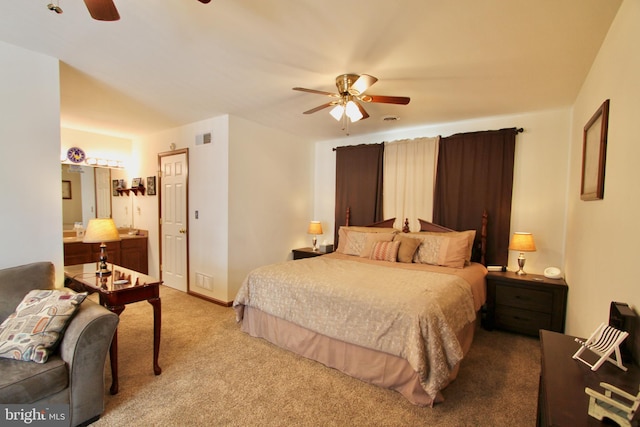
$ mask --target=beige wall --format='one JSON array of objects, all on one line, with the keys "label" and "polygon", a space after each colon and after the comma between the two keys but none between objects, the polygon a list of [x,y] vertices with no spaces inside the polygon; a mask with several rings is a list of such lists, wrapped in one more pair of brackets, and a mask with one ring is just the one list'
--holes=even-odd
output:
[{"label": "beige wall", "polygon": [[229,152],[229,274],[228,301],[233,300],[244,279],[249,271],[259,266],[291,259],[291,249],[302,246],[310,246],[306,231],[312,216],[312,186],[313,145],[305,140],[232,116],[230,129]]},{"label": "beige wall", "polygon": [[[157,172],[157,153],[169,151],[172,143],[178,148],[189,148],[189,282],[192,291],[207,297],[226,302],[232,301],[247,273],[254,267],[288,259],[292,248],[305,244],[307,223],[312,217],[312,145],[291,135],[232,116],[224,115],[134,140],[133,158],[138,167],[128,173],[147,176]],[[136,227],[148,229],[150,238],[150,274],[159,274],[158,231],[157,221],[158,213],[157,198],[137,198]],[[197,272],[212,278],[213,290],[198,288],[195,276]],[[196,135],[212,132],[212,143],[204,145],[196,145]],[[195,219],[195,210],[199,211],[199,219]]]},{"label": "beige wall", "polygon": [[2,209],[0,209],[0,234],[2,238],[0,249],[0,268],[24,264],[36,261],[51,261],[55,264],[57,284],[61,284],[63,275],[61,172],[60,163],[60,99],[58,83],[58,60],[1,42],[0,44],[0,154],[3,164],[0,168]]},{"label": "beige wall", "polygon": [[[567,329],[568,333],[585,336],[601,322],[607,321],[610,301],[630,303],[638,310],[640,306],[640,286],[635,273],[640,235],[638,224],[640,204],[640,144],[638,140],[638,121],[640,117],[640,52],[633,41],[640,39],[640,4],[637,0],[624,0],[574,105],[571,129],[571,172],[569,180],[566,257],[566,275],[570,284]],[[611,100],[610,110],[604,199],[600,201],[580,201],[580,182],[583,127],[606,98]]]},{"label": "beige wall", "polygon": [[[136,139],[133,144],[132,167],[126,172],[131,176],[144,177],[158,175],[158,154],[172,151],[172,146],[176,149],[189,149],[188,237],[189,241],[189,282],[193,285],[196,281],[194,276],[196,272],[212,276],[214,284],[214,290],[206,295],[219,300],[226,300],[227,279],[228,191],[228,116],[223,115]],[[154,196],[135,197],[133,216],[134,227],[149,230],[149,271],[151,275],[159,276],[159,196]],[[196,145],[196,136],[207,132],[212,132],[212,143],[204,145]],[[195,219],[195,210],[199,211],[199,219]],[[161,191],[158,181],[158,192]]]}]

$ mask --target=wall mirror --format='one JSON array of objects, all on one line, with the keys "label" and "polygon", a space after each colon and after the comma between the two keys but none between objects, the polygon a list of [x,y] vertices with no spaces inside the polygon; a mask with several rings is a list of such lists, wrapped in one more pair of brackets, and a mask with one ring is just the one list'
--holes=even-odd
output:
[{"label": "wall mirror", "polygon": [[73,230],[75,222],[81,222],[86,227],[90,218],[112,218],[111,187],[111,169],[108,168],[76,165],[62,164],[62,181],[68,181],[69,191],[63,199],[63,230]]}]

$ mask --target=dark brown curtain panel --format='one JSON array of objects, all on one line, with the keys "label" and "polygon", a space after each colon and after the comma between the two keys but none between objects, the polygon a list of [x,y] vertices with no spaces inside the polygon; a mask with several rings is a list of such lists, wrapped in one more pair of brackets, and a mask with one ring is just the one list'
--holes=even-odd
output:
[{"label": "dark brown curtain panel", "polygon": [[457,230],[476,229],[478,242],[481,228],[481,219],[484,209],[488,214],[486,265],[507,265],[511,210],[516,128],[457,134],[440,139],[436,178],[433,219],[435,223]]},{"label": "dark brown curtain panel", "polygon": [[366,144],[336,148],[336,194],[334,242],[337,246],[339,226],[345,225],[347,207],[350,208],[350,225],[368,225],[382,220],[382,190],[384,143],[378,144]]}]

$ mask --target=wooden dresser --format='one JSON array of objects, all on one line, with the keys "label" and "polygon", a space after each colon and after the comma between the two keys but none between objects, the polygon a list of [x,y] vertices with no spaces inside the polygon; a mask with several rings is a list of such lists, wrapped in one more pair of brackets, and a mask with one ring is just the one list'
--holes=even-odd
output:
[{"label": "wooden dresser", "polygon": [[486,311],[482,326],[490,330],[494,328],[507,330],[537,337],[539,329],[545,329],[560,332],[564,331],[568,287],[564,279],[548,279],[543,276],[534,274],[518,275],[514,272],[489,272],[486,277],[487,287]]},{"label": "wooden dresser", "polygon": [[[571,358],[580,345],[574,341],[574,337],[541,329],[540,333],[541,355],[541,371],[539,388],[537,418],[537,426],[563,426],[570,427],[612,425],[603,423],[588,415],[589,397],[584,391],[586,386],[602,393],[599,382],[605,382],[622,389],[633,395],[637,394],[640,381],[640,370],[637,365],[624,363],[628,370],[626,373],[607,361],[595,373],[586,364]],[[582,355],[591,363],[599,358],[586,350]]]}]

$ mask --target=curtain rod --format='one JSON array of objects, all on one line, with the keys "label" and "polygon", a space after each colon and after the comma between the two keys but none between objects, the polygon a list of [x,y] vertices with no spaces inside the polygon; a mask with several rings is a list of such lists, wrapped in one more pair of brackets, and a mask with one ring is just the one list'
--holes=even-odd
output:
[{"label": "curtain rod", "polygon": [[[519,133],[523,133],[524,131],[525,130],[521,127],[515,129],[517,135]],[[336,151],[337,149],[337,147],[334,147],[333,146],[332,151]]]}]

